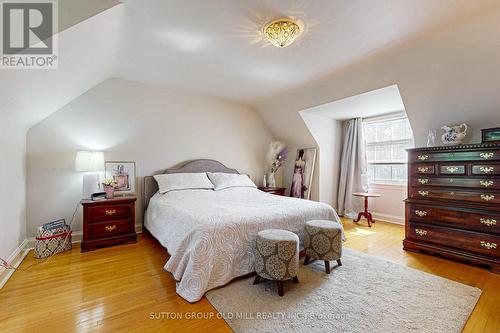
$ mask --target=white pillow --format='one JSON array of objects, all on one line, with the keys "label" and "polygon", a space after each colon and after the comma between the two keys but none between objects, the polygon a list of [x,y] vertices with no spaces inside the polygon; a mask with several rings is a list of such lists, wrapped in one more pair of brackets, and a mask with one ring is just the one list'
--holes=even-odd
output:
[{"label": "white pillow", "polygon": [[216,173],[212,173],[208,172],[207,174],[210,180],[215,187],[215,191],[220,190],[232,187],[253,187],[253,188],[257,187],[253,182],[247,175],[243,174]]},{"label": "white pillow", "polygon": [[176,190],[195,189],[213,189],[214,186],[205,173],[176,173],[172,174],[167,174],[155,175],[154,178],[158,183],[159,191],[161,194]]}]

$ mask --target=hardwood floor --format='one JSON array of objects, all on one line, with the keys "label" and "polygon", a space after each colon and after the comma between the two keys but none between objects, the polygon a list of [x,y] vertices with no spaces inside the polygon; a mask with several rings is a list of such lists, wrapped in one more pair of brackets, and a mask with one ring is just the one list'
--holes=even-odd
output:
[{"label": "hardwood floor", "polygon": [[[164,272],[162,268],[168,256],[165,250],[152,237],[140,237],[137,244],[118,246],[81,254],[78,247],[56,256],[46,264],[37,266],[28,271],[16,271],[0,293],[0,332],[85,332],[89,331],[166,332],[232,332],[223,320],[217,318],[217,312],[205,298],[192,305],[175,294],[175,283],[169,273]],[[348,239],[345,246],[482,289],[483,293],[463,332],[499,332],[500,304],[500,276],[483,269],[423,254],[408,253],[402,250],[403,227],[378,221],[369,229],[363,221],[358,225],[347,219],[343,221]],[[25,268],[35,261],[30,254],[20,266]],[[194,316],[203,316],[196,319],[186,319]]]}]

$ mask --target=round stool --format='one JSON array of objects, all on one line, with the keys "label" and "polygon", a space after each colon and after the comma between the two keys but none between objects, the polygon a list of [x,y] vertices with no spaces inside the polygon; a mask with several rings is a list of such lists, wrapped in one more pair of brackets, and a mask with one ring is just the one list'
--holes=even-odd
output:
[{"label": "round stool", "polygon": [[330,261],[335,259],[340,267],[342,264],[340,259],[342,252],[342,226],[337,222],[326,220],[314,220],[306,222],[305,227],[304,244],[306,256],[304,260],[304,265],[307,265],[311,259],[324,260],[326,273],[330,275]]},{"label": "round stool", "polygon": [[279,296],[283,296],[283,281],[291,279],[296,283],[298,283],[297,275],[299,266],[299,237],[294,233],[289,231],[277,229],[270,229],[261,231],[257,234],[255,250],[254,248],[256,278],[255,276],[254,284],[258,284],[262,278],[277,281],[278,285],[278,292]]}]

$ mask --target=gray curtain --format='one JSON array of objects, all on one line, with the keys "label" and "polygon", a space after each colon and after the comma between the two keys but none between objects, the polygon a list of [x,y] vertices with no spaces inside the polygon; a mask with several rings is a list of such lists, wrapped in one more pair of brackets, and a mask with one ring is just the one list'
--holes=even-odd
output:
[{"label": "gray curtain", "polygon": [[357,198],[352,196],[352,192],[363,192],[367,182],[365,146],[363,137],[362,118],[356,118],[344,122],[343,137],[343,144],[340,165],[340,172],[338,194],[338,201],[337,205],[339,214],[345,216],[356,216],[358,212],[363,210],[362,201]]}]

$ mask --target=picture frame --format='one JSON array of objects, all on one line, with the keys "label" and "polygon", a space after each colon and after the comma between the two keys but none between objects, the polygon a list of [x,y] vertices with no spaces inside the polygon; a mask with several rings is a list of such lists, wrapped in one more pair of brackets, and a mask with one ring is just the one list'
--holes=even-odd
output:
[{"label": "picture frame", "polygon": [[114,191],[119,193],[117,194],[135,194],[135,184],[136,166],[135,162],[131,161],[105,161],[105,179],[113,179],[117,184],[117,186]]},{"label": "picture frame", "polygon": [[481,129],[481,142],[484,143],[500,143],[500,126],[495,128]]},{"label": "picture frame", "polygon": [[315,164],[315,161],[317,152],[317,148],[313,147],[313,148],[298,148],[294,164],[294,168],[292,178],[292,184],[290,194],[291,197],[306,199],[310,200],[310,193]]}]

